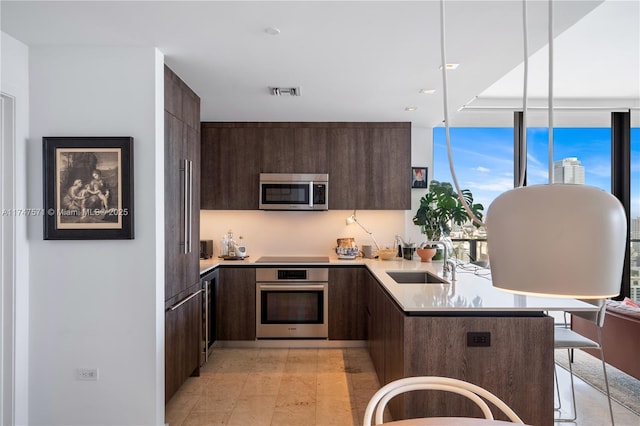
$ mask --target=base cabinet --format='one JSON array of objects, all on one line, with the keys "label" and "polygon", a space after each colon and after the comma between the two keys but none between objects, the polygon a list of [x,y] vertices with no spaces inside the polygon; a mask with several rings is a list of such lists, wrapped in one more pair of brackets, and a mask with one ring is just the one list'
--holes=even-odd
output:
[{"label": "base cabinet", "polygon": [[368,273],[365,268],[329,268],[329,287],[328,291],[329,307],[328,317],[329,321],[329,340],[366,340],[366,305],[361,301],[366,300],[367,290],[367,284],[366,280]]},{"label": "base cabinet", "polygon": [[199,291],[199,286],[195,286],[190,294],[167,307],[165,313],[165,403],[169,401],[175,393],[189,376],[199,375],[201,330],[202,318],[201,312],[202,306],[202,300]]},{"label": "base cabinet", "polygon": [[[401,377],[418,376],[442,376],[460,379],[479,385],[498,396],[518,414],[527,425],[553,425],[553,319],[546,316],[411,316],[402,312],[382,287],[374,279],[371,284],[367,310],[370,355],[382,386]],[[413,392],[394,398],[389,405],[390,413],[395,420],[417,417],[449,416],[454,417],[481,417],[481,412],[472,402],[448,393],[428,393]],[[470,346],[467,339],[469,332],[482,332],[491,334],[489,346]],[[502,414],[494,413],[497,420],[508,420]]]},{"label": "base cabinet", "polygon": [[220,268],[216,288],[216,340],[255,340],[256,336],[256,285],[255,268]]}]

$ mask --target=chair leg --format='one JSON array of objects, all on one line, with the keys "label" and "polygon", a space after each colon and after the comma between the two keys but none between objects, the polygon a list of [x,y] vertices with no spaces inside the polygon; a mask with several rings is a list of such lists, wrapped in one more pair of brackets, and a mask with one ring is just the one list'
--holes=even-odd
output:
[{"label": "chair leg", "polygon": [[569,363],[568,361],[570,375],[571,393],[572,398],[573,416],[570,418],[555,418],[554,421],[557,422],[574,422],[577,420],[577,416],[576,401],[575,396],[574,381],[572,369],[571,355],[571,351],[569,348],[567,351],[568,357]]},{"label": "chair leg", "polygon": [[557,372],[557,365],[554,364],[554,378],[556,390],[555,394],[557,395],[558,404],[556,407],[555,402],[555,397],[554,400],[554,410],[557,411],[561,411],[562,406],[561,401],[559,383]]},{"label": "chair leg", "polygon": [[604,350],[601,333],[601,328],[597,327],[598,342],[600,346],[600,353],[605,383],[607,395],[610,414],[611,420],[611,425],[614,426],[614,418],[612,405],[607,373],[604,352]]}]

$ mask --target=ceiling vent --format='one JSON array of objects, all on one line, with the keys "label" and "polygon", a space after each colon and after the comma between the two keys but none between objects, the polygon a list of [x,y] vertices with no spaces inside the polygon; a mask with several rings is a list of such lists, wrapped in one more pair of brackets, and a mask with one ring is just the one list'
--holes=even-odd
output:
[{"label": "ceiling vent", "polygon": [[287,95],[287,94],[293,96],[300,96],[300,88],[298,87],[292,87],[288,88],[280,87],[269,87],[270,91],[272,95],[276,96]]}]

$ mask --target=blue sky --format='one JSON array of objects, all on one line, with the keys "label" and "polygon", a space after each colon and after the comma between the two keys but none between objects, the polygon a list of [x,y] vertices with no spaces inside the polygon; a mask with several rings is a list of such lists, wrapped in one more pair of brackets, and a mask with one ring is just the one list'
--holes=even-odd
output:
[{"label": "blue sky", "polygon": [[[513,188],[513,128],[450,128],[453,157],[456,175],[462,189],[471,189],[475,200],[482,203],[486,209],[492,200],[504,191]],[[559,128],[554,131],[554,162],[569,157],[577,157],[585,168],[585,183],[610,191],[611,137],[611,128]],[[529,185],[548,183],[548,128],[529,128],[528,133],[527,177]],[[631,135],[632,148],[631,163],[632,217],[638,217],[640,213],[640,128],[633,128]],[[433,180],[452,182],[447,153],[444,128],[434,128],[434,163]]]}]

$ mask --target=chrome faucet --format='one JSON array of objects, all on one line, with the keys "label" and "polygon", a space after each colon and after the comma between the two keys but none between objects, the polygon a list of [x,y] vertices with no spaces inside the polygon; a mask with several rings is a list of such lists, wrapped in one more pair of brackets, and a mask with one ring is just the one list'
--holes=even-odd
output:
[{"label": "chrome faucet", "polygon": [[399,234],[396,234],[395,237],[396,241],[396,245],[399,245],[401,243],[403,247],[408,246],[408,245],[404,240]]},{"label": "chrome faucet", "polygon": [[446,280],[449,270],[451,270],[452,276],[451,280],[455,280],[455,269],[456,265],[454,261],[448,258],[448,250],[445,241],[426,241],[421,244],[421,246],[430,245],[441,245],[443,248],[443,262],[442,275]]}]

